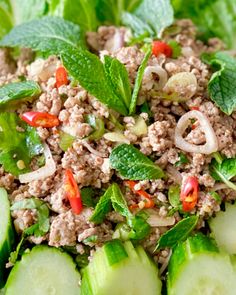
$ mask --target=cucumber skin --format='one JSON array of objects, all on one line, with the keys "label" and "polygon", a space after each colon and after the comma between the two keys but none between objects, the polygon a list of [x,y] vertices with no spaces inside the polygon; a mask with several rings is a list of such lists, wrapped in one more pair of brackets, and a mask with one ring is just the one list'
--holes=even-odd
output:
[{"label": "cucumber skin", "polygon": [[168,294],[172,294],[171,290],[172,290],[176,279],[178,279],[178,273],[180,273],[182,269],[185,265],[187,263],[194,258],[194,256],[200,253],[213,253],[211,254],[219,253],[219,250],[214,240],[205,236],[202,234],[197,234],[194,236],[190,237],[184,242],[177,245],[173,251],[168,267],[167,284]]},{"label": "cucumber skin", "polygon": [[[0,187],[0,192],[1,202],[6,202],[6,210],[9,210],[8,217],[8,221],[6,235],[5,241],[4,239],[1,244],[1,241],[0,244],[0,288],[2,288],[5,284],[7,278],[8,272],[5,267],[5,265],[8,261],[10,254],[13,249],[13,246],[15,242],[15,233],[11,218],[10,209],[10,204],[9,202],[7,193],[5,189],[1,188]],[[4,200],[2,199],[5,198]]]}]

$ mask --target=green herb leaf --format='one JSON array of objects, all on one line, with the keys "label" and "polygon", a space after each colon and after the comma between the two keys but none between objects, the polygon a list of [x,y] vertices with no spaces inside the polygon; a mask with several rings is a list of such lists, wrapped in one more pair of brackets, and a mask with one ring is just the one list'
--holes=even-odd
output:
[{"label": "green herb leaf", "polygon": [[85,244],[92,243],[96,243],[98,239],[98,236],[96,235],[92,235],[87,238],[83,240],[84,245]]},{"label": "green herb leaf", "polygon": [[36,82],[32,81],[24,81],[22,82],[10,83],[0,87],[0,110],[10,109],[10,110],[14,109],[18,107],[20,103],[27,101],[32,101],[35,97],[41,93],[41,89],[39,85]]},{"label": "green herb leaf", "polygon": [[222,202],[222,198],[221,197],[217,192],[213,191],[209,192],[209,193],[213,199],[216,199],[214,200],[218,203],[221,203]]},{"label": "green herb leaf", "polygon": [[83,188],[82,188],[80,192],[81,192],[81,196],[83,205],[87,207],[92,207],[94,208],[96,204],[96,200],[94,199],[95,195],[95,193],[92,187],[85,187]]},{"label": "green herb leaf", "polygon": [[22,245],[25,239],[25,237],[26,236],[22,235],[21,239],[16,248],[16,250],[11,252],[10,254],[9,261],[12,265],[14,265],[18,259],[21,248]]},{"label": "green herb leaf", "polygon": [[96,98],[109,107],[124,115],[128,115],[128,110],[123,100],[115,94],[114,90],[109,79],[107,79],[107,75],[105,72],[103,64],[97,56],[85,50],[70,50],[61,54],[64,66],[66,67],[70,75],[75,79],[79,81],[80,85],[84,88],[91,94],[95,96]]},{"label": "green herb leaf", "polygon": [[209,167],[210,171],[211,171],[211,175],[215,180],[224,182],[228,187],[234,190],[236,190],[236,185],[230,181],[235,175],[236,177],[236,158],[232,158],[230,159],[225,159],[221,162],[223,163],[219,163],[214,159],[213,159]]},{"label": "green herb leaf", "polygon": [[104,59],[104,67],[107,78],[110,82],[112,86],[112,89],[114,89],[114,93],[123,101],[127,108],[128,109],[130,105],[131,95],[131,89],[129,80],[128,73],[124,65],[117,59],[113,58],[109,56],[105,56]]},{"label": "green herb leaf", "polygon": [[228,115],[232,114],[236,107],[236,95],[235,91],[236,83],[236,59],[222,52],[217,52],[213,57],[210,63],[213,67],[217,67],[218,71],[213,74],[208,84],[208,91],[211,98],[217,105],[222,111]]},{"label": "green herb leaf", "polygon": [[48,6],[47,1],[45,0],[13,0],[15,1],[11,1],[15,25],[17,25],[37,18],[41,17],[46,14]]},{"label": "green herb leaf", "polygon": [[49,5],[49,12],[51,15],[61,17],[74,23],[79,25],[83,31],[87,32],[88,31],[95,31],[98,25],[98,20],[97,20],[95,7],[96,5],[96,1],[90,0],[62,0],[64,1],[56,0],[50,0]]},{"label": "green herb leaf", "polygon": [[115,210],[128,219],[133,217],[133,216],[129,210],[127,203],[119,187],[116,183],[113,183],[111,187],[112,187],[112,191],[111,198],[112,205]]},{"label": "green herb leaf", "polygon": [[[32,157],[39,154],[43,152],[43,147],[41,143],[38,135],[35,128],[29,126],[19,119],[19,117],[14,113],[0,113],[0,129],[1,127],[0,136],[0,162],[4,167],[5,171],[12,173],[14,175],[18,175],[28,171],[30,162]],[[26,168],[20,170],[16,163],[20,160],[23,161]],[[18,131],[16,127],[22,128],[22,131]]]},{"label": "green herb leaf", "polygon": [[101,139],[103,135],[105,132],[105,127],[104,120],[100,118],[96,118],[93,114],[90,114],[86,116],[86,121],[94,130],[87,138],[91,140],[97,140]]},{"label": "green herb leaf", "polygon": [[168,43],[169,47],[170,46],[172,50],[172,58],[177,58],[181,55],[182,49],[179,43],[174,40],[170,40]]},{"label": "green herb leaf", "polygon": [[77,49],[82,46],[84,46],[84,41],[83,36],[81,32],[80,27],[72,23],[56,17],[49,17],[47,16],[40,19],[31,21],[18,26],[12,29],[10,33],[3,38],[0,42],[0,46],[15,47],[24,47],[33,49],[33,50],[42,52],[46,55],[59,55],[66,50],[68,54],[72,48]]},{"label": "green herb leaf", "polygon": [[236,9],[235,2],[231,0],[210,0],[206,1],[202,0],[194,0],[194,6],[192,1],[178,0],[172,0],[172,5],[174,6],[175,14],[177,18],[188,18],[192,19],[194,23],[198,26],[199,35],[205,40],[207,40],[211,37],[218,37],[224,41],[229,48],[235,48],[236,40]]},{"label": "green herb leaf", "polygon": [[155,164],[147,157],[143,154],[137,149],[131,145],[126,144],[122,144],[112,150],[110,157],[110,161],[111,167],[115,169],[119,172],[122,177],[132,180],[143,180],[158,179],[163,177],[164,173],[160,167]]},{"label": "green herb leaf", "polygon": [[125,25],[130,26],[133,30],[136,36],[142,35],[146,32],[152,37],[160,37],[161,32],[167,27],[173,23],[173,10],[169,0],[143,0],[139,6],[135,10],[132,14],[125,13],[122,17],[122,20]]},{"label": "green herb leaf", "polygon": [[60,138],[59,145],[60,147],[64,152],[68,150],[67,149],[71,147],[75,139],[75,137],[69,134],[62,131],[60,133]]},{"label": "green herb leaf", "polygon": [[171,206],[175,208],[175,207],[179,207],[181,203],[180,200],[180,186],[178,185],[172,185],[169,187],[168,194],[168,198],[169,202],[171,205]]},{"label": "green herb leaf", "polygon": [[151,230],[151,226],[145,221],[145,219],[140,216],[135,216],[134,218],[130,219],[130,221],[128,223],[131,228],[131,230],[129,234],[129,238],[135,240],[142,240],[149,235]]},{"label": "green herb leaf", "polygon": [[20,201],[16,202],[11,206],[11,210],[32,209],[36,209],[37,211],[37,223],[36,223],[24,230],[24,233],[28,235],[34,235],[37,237],[42,236],[48,232],[50,227],[49,220],[49,209],[46,203],[41,200],[35,198],[32,198],[28,199],[24,199]]},{"label": "green herb leaf", "polygon": [[13,25],[12,13],[10,4],[8,0],[3,0],[5,1],[0,1],[0,39],[10,31]]},{"label": "green herb leaf", "polygon": [[104,218],[105,218],[107,213],[111,211],[111,196],[113,192],[113,190],[112,186],[109,186],[109,187],[106,191],[103,196],[101,196],[99,200],[91,217],[90,216],[90,221],[94,222],[95,224],[99,224],[103,222]]},{"label": "green herb leaf", "polygon": [[177,155],[179,156],[179,161],[177,161],[174,165],[177,167],[181,166],[181,165],[189,163],[189,161],[185,154],[181,152]]},{"label": "green herb leaf", "polygon": [[192,216],[183,219],[180,221],[173,227],[162,235],[159,240],[156,248],[155,251],[164,248],[168,247],[169,248],[173,248],[178,242],[183,241],[185,240],[196,226],[198,221],[198,216]]},{"label": "green herb leaf", "polygon": [[133,91],[130,105],[129,109],[129,113],[131,114],[135,113],[136,109],[136,105],[139,91],[141,86],[144,73],[146,67],[151,54],[151,48],[150,46],[146,53],[138,70]]}]

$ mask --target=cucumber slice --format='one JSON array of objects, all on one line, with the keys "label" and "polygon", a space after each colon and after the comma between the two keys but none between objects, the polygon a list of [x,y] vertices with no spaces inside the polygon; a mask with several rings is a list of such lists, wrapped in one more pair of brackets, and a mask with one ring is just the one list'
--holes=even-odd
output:
[{"label": "cucumber slice", "polygon": [[1,188],[0,189],[0,288],[3,286],[6,278],[6,272],[5,265],[8,260],[14,241],[14,231],[12,225],[10,211],[10,204],[9,202],[7,193],[5,189]]},{"label": "cucumber slice", "polygon": [[114,240],[104,245],[101,249],[96,252],[93,259],[83,271],[82,284],[82,294],[85,295],[141,295],[157,295],[161,294],[161,282],[158,276],[158,270],[154,264],[147,255],[141,246],[140,246],[135,249],[130,241],[128,241],[123,244],[118,240]]},{"label": "cucumber slice", "polygon": [[76,268],[76,266],[71,257],[67,254],[62,252],[58,249],[46,246],[35,246],[30,253],[23,255],[21,261],[17,262],[10,274],[6,284],[6,295],[14,295],[18,294],[31,295],[79,295],[80,293],[80,275]]},{"label": "cucumber slice", "polygon": [[215,239],[219,248],[220,248],[230,254],[236,254],[236,230],[235,232],[236,226],[236,204],[232,205],[233,204],[226,203],[225,210],[225,212],[221,211],[216,214],[216,217],[212,218],[209,223],[211,231],[212,231],[212,235]]},{"label": "cucumber slice", "polygon": [[202,295],[200,294],[209,295],[234,295],[236,288],[236,273],[231,261],[230,256],[226,254],[218,252],[218,248],[214,244],[211,239],[200,234],[191,237],[185,242],[178,245],[175,249],[171,257],[168,269],[168,279],[167,283],[168,289],[168,295]]}]

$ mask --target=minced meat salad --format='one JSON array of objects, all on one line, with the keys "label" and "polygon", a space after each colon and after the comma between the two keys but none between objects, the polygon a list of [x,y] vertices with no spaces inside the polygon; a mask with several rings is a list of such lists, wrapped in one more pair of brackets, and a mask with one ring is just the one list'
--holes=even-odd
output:
[{"label": "minced meat salad", "polygon": [[[202,8],[198,0],[194,9],[183,1],[174,1],[172,6],[169,0],[141,1],[100,1],[69,1],[40,1],[48,6],[34,17],[19,20],[14,28],[7,27],[0,31],[0,167],[0,284],[3,294],[12,295],[58,295],[62,294],[103,295],[198,295],[234,295],[236,291],[236,264],[233,256],[236,252],[236,182],[236,64],[230,32],[221,27],[223,33],[217,29],[217,23],[203,25],[203,16],[215,19],[215,14],[228,13],[227,25],[233,27],[236,22],[232,3],[228,1],[211,1]],[[0,11],[10,19],[15,12],[0,2]],[[190,8],[196,10],[192,19],[173,19],[173,6],[178,16],[191,18]]]}]

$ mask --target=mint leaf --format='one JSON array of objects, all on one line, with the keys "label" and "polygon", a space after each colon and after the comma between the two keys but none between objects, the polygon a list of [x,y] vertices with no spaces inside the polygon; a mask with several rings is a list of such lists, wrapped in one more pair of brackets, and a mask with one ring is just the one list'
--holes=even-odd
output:
[{"label": "mint leaf", "polygon": [[8,0],[1,0],[0,3],[0,39],[10,31],[13,25],[12,15],[11,8],[10,4]]},{"label": "mint leaf", "polygon": [[216,67],[219,69],[212,76],[208,84],[208,90],[210,97],[217,105],[222,111],[228,115],[232,114],[236,107],[236,94],[235,90],[236,86],[236,59],[222,52],[218,52],[211,57],[213,58],[209,61],[212,67]]},{"label": "mint leaf", "polygon": [[32,101],[35,97],[41,93],[41,89],[39,85],[36,82],[32,81],[22,81],[24,82],[20,82],[10,83],[0,87],[0,110],[10,109],[11,110],[18,107],[20,103],[27,101]]},{"label": "mint leaf", "polygon": [[54,0],[50,0],[49,5],[49,11],[50,15],[61,17],[74,23],[79,25],[83,31],[87,32],[88,31],[95,31],[98,25],[98,21],[96,15],[96,1],[89,0],[66,0],[62,1]]},{"label": "mint leaf", "polygon": [[128,110],[125,103],[122,98],[117,96],[113,87],[112,88],[110,77],[108,80],[103,64],[97,56],[93,54],[88,51],[80,49],[81,50],[72,50],[62,53],[61,55],[64,66],[66,67],[70,75],[79,82],[82,87],[86,89],[89,93],[95,96],[100,101],[123,115],[128,115]]},{"label": "mint leaf", "polygon": [[23,47],[30,48],[33,50],[42,52],[46,55],[60,55],[64,51],[69,52],[73,48],[77,49],[82,46],[84,46],[84,42],[83,35],[81,32],[80,27],[72,23],[56,17],[51,17],[47,16],[40,19],[31,21],[20,25],[12,29],[10,33],[3,38],[0,42],[0,46],[13,47]]},{"label": "mint leaf", "polygon": [[189,163],[189,161],[185,154],[181,152],[177,155],[179,156],[179,161],[177,161],[174,165],[177,167],[181,166],[181,165]]},{"label": "mint leaf", "polygon": [[180,221],[173,227],[162,235],[159,240],[156,248],[155,251],[164,248],[168,247],[169,248],[173,248],[178,242],[183,241],[185,240],[196,226],[198,221],[198,216],[192,216],[183,219]]},{"label": "mint leaf", "polygon": [[37,18],[41,17],[46,14],[48,6],[47,1],[45,0],[13,0],[11,1],[15,25],[17,25]]},{"label": "mint leaf", "polygon": [[31,198],[29,199],[24,199],[13,204],[10,209],[12,210],[31,209],[36,209],[37,211],[37,222],[31,226],[26,229],[25,229],[24,233],[28,235],[34,235],[37,237],[41,236],[45,234],[49,231],[50,224],[49,223],[49,209],[46,203],[41,200],[35,198]]},{"label": "mint leaf", "polygon": [[110,82],[115,93],[118,97],[122,99],[127,108],[128,109],[130,105],[131,95],[131,89],[127,70],[126,70],[125,66],[116,59],[109,56],[105,56],[104,59],[104,67],[107,78]]},{"label": "mint leaf", "polygon": [[119,212],[119,213],[128,219],[133,217],[133,216],[129,210],[127,203],[119,187],[116,183],[114,183],[111,185],[112,189],[111,199],[112,205],[115,211]]},{"label": "mint leaf", "polygon": [[[32,156],[33,157],[43,152],[43,147],[41,143],[38,135],[35,128],[29,126],[19,119],[19,117],[14,113],[1,113],[0,116],[0,162],[4,167],[5,171],[12,173],[14,175],[18,175],[28,171]],[[23,161],[26,169],[19,169],[18,164],[17,166],[18,161]],[[21,132],[17,128],[17,127],[23,128]]]},{"label": "mint leaf", "polygon": [[155,164],[147,157],[143,154],[137,149],[131,145],[125,144],[121,144],[112,150],[110,157],[110,163],[111,167],[115,169],[119,172],[121,176],[127,179],[134,180],[143,180],[158,179],[163,177],[164,173],[160,167]]},{"label": "mint leaf", "polygon": [[81,196],[83,205],[85,205],[87,207],[92,207],[94,208],[96,204],[96,200],[94,199],[95,195],[95,193],[92,187],[86,187],[82,188],[80,192],[81,192]]},{"label": "mint leaf", "polygon": [[173,17],[173,10],[171,5],[170,0],[143,0],[140,5],[136,8],[132,14],[126,12],[122,17],[122,21],[125,25],[129,26],[133,29],[135,37],[142,35],[146,33],[152,37],[159,37],[164,29],[173,23],[174,18]]},{"label": "mint leaf", "polygon": [[174,40],[170,40],[168,43],[169,47],[170,46],[172,50],[172,58],[177,58],[181,55],[182,51],[182,47],[181,46],[178,42]]},{"label": "mint leaf", "polygon": [[151,55],[151,48],[150,46],[146,53],[138,70],[132,95],[131,102],[129,108],[129,113],[131,114],[135,113],[136,109],[136,105],[139,91],[141,86],[144,73],[146,67],[149,59]]},{"label": "mint leaf", "polygon": [[98,224],[102,223],[107,213],[111,211],[111,200],[112,190],[112,186],[110,186],[106,191],[103,196],[101,196],[99,200],[91,217],[90,216],[90,221],[95,222],[93,223]]},{"label": "mint leaf", "polygon": [[212,161],[209,167],[209,168],[211,172],[211,176],[217,181],[221,181],[225,183],[228,187],[234,190],[236,190],[236,185],[230,181],[235,175],[236,177],[236,158],[232,158],[230,159],[225,159],[220,163],[218,163],[214,158]]}]

